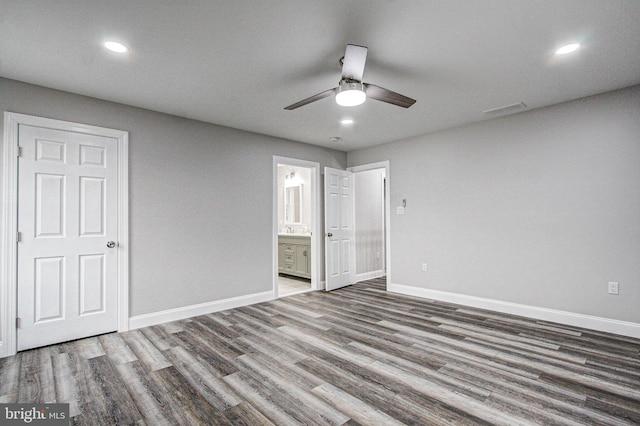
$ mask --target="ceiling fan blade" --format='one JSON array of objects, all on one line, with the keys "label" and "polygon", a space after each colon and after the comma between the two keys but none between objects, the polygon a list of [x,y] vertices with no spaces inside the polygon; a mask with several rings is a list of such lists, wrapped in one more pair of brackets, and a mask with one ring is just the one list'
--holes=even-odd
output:
[{"label": "ceiling fan blade", "polygon": [[369,98],[375,99],[384,102],[399,106],[404,108],[408,108],[414,104],[416,100],[410,98],[387,89],[372,84],[364,83],[366,95]]},{"label": "ceiling fan blade", "polygon": [[286,110],[292,110],[308,104],[330,96],[335,94],[337,88],[333,88],[322,92],[300,101],[284,108]]},{"label": "ceiling fan blade", "polygon": [[368,47],[349,44],[346,47],[342,69],[342,79],[353,80],[358,82],[362,82]]}]

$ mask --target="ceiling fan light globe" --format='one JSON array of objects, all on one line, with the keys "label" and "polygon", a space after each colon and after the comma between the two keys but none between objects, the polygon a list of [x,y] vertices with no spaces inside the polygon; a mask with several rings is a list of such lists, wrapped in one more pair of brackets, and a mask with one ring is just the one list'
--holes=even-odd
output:
[{"label": "ceiling fan light globe", "polygon": [[361,104],[365,102],[366,98],[366,93],[364,92],[362,83],[347,83],[339,86],[338,91],[335,98],[338,105],[345,106],[356,106]]}]

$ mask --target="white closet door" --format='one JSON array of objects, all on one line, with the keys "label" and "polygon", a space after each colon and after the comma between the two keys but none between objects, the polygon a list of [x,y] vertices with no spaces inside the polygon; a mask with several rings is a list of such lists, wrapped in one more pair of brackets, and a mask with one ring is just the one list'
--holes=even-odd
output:
[{"label": "white closet door", "polygon": [[117,140],[113,138],[26,125],[19,127],[18,218],[19,239],[18,248],[18,308],[19,326],[17,335],[18,351],[117,330],[117,254],[118,216],[117,193],[118,189]]}]

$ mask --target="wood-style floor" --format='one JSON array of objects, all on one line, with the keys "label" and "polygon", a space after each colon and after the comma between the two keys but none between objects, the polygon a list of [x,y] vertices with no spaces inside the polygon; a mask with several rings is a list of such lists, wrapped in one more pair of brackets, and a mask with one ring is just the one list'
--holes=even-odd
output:
[{"label": "wood-style floor", "polygon": [[311,292],[250,306],[118,334],[110,334],[24,352],[0,361],[0,402],[68,402],[75,424],[210,424],[257,425],[320,424],[377,425],[540,424],[607,425],[640,424],[640,340],[387,293],[383,280],[372,280],[332,292]]}]

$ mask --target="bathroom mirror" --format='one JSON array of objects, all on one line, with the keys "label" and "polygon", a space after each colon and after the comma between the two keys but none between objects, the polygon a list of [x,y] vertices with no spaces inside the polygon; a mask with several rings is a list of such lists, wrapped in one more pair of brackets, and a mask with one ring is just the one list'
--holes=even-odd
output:
[{"label": "bathroom mirror", "polygon": [[302,185],[284,187],[285,192],[284,197],[284,202],[285,224],[300,224],[302,221]]}]

